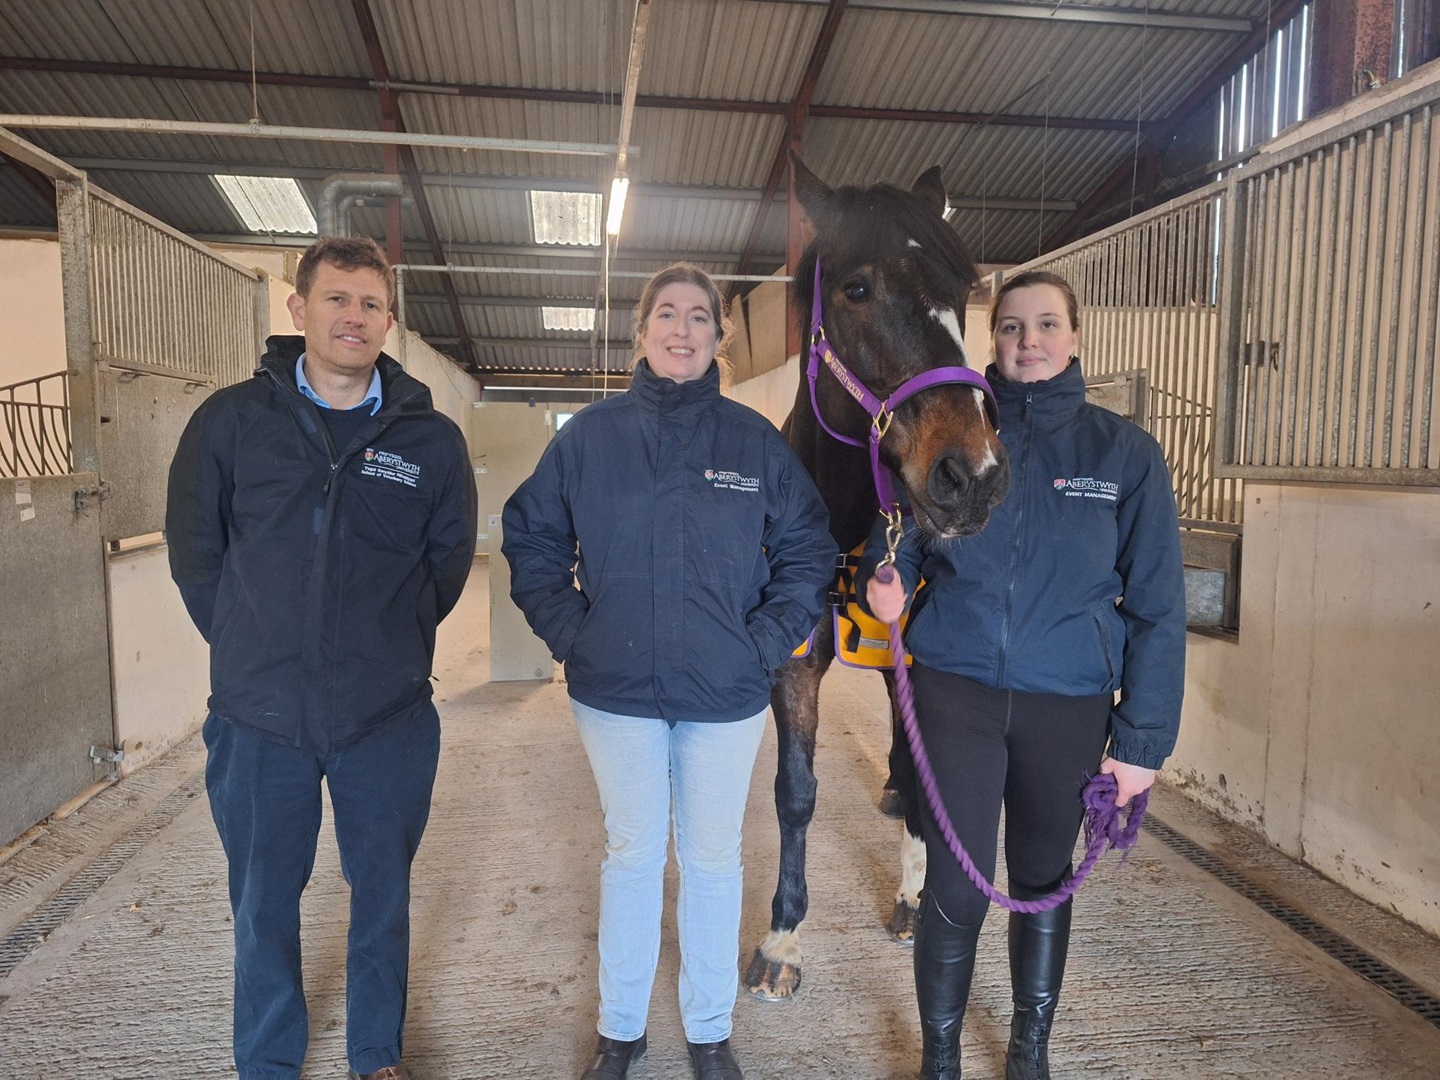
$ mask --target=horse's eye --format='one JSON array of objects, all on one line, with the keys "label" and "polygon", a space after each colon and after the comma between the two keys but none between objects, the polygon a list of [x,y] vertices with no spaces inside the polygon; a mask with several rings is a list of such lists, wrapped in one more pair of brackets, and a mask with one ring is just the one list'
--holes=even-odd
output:
[{"label": "horse's eye", "polygon": [[842,288],[847,299],[854,303],[859,303],[868,299],[870,295],[870,288],[865,282],[856,280],[848,283]]}]

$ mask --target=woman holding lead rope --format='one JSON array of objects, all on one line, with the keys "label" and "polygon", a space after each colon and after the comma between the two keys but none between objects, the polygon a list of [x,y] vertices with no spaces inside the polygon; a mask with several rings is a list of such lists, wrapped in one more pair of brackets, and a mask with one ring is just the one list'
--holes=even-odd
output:
[{"label": "woman holding lead rope", "polygon": [[[1036,900],[1059,890],[1070,874],[1087,778],[1097,771],[1113,776],[1118,806],[1147,789],[1176,742],[1184,680],[1185,602],[1177,514],[1165,459],[1153,437],[1121,417],[1088,403],[1078,358],[1080,324],[1076,297],[1063,277],[1033,270],[1005,282],[989,309],[995,361],[988,371],[1013,472],[1011,492],[979,535],[922,545],[910,528],[894,554],[898,576],[874,573],[886,552],[883,519],[870,538],[858,585],[873,615],[890,623],[900,616],[920,580],[925,581],[905,631],[919,729],[956,834],[981,872],[993,881],[1002,804],[1009,892],[1019,900]],[[922,1026],[922,1080],[960,1080],[960,1031],[988,900],[960,869],[924,797],[920,798],[928,867],[915,941],[915,979]],[[1045,912],[1009,915],[1009,952],[1014,1004],[1006,1080],[1048,1080],[1048,1042],[1067,957],[1072,903],[1068,900]]]}]

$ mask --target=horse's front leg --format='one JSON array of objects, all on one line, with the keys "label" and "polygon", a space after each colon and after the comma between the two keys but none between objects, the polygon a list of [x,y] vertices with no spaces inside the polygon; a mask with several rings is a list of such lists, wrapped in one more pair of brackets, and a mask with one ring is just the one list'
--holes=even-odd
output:
[{"label": "horse's front leg", "polygon": [[806,833],[814,812],[817,788],[813,762],[818,718],[818,694],[820,681],[834,657],[824,623],[808,658],[790,661],[783,668],[771,697],[778,733],[778,764],[775,787],[780,834],[779,880],[772,904],[772,926],[754,953],[743,980],[747,990],[770,1001],[788,998],[798,990],[801,979],[801,949],[797,932],[809,906],[805,874]]},{"label": "horse's front leg", "polygon": [[[890,777],[886,783],[880,809],[889,816],[903,817],[906,829],[902,835],[901,878],[891,917],[886,926],[887,931],[896,942],[913,945],[920,893],[924,883],[926,868],[926,850],[921,832],[918,800],[921,796],[912,757],[901,719],[893,675],[887,670],[885,677],[892,715],[892,743],[889,757]],[[892,806],[887,806],[886,800],[893,797]]]}]

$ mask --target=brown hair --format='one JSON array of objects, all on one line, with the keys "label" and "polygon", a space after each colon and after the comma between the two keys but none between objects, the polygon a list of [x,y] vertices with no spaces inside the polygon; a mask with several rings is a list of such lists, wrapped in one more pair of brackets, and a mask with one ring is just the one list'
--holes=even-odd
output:
[{"label": "brown hair", "polygon": [[1068,281],[1060,275],[1042,269],[1023,272],[1006,280],[996,292],[990,303],[988,314],[988,325],[992,336],[996,328],[999,307],[1003,298],[1012,291],[1031,286],[1048,285],[1057,288],[1064,297],[1072,331],[1080,328],[1078,304],[1074,291]]},{"label": "brown hair", "polygon": [[644,336],[649,318],[656,304],[660,291],[670,284],[689,284],[700,288],[706,295],[717,330],[716,361],[720,365],[722,384],[728,385],[732,369],[724,353],[733,335],[733,327],[716,284],[707,272],[693,264],[681,262],[669,265],[652,276],[646,284],[633,312],[634,336],[634,360],[637,364],[644,355]]},{"label": "brown hair", "polygon": [[383,251],[375,241],[368,237],[348,237],[331,236],[320,238],[303,253],[297,268],[295,286],[297,294],[303,298],[307,297],[322,262],[346,271],[369,269],[376,271],[385,280],[389,305],[392,309],[396,300],[396,287],[394,274]]}]

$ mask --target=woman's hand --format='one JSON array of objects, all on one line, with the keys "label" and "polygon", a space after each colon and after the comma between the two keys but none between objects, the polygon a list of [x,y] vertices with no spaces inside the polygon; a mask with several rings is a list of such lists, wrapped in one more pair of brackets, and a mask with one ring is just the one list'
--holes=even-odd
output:
[{"label": "woman's hand", "polygon": [[867,604],[876,618],[888,624],[896,622],[904,610],[907,598],[903,585],[898,574],[892,571],[892,578],[887,582],[881,582],[878,575],[870,578],[867,584]]},{"label": "woman's hand", "polygon": [[1102,759],[1099,772],[1114,775],[1117,784],[1116,805],[1120,807],[1126,806],[1132,797],[1148,790],[1154,783],[1156,776],[1156,770],[1119,762],[1107,756]]}]

